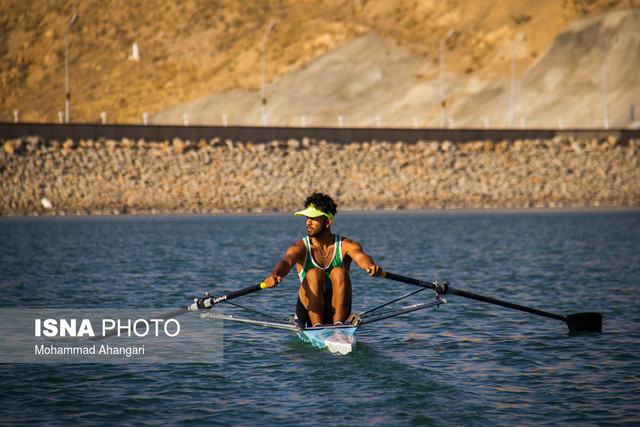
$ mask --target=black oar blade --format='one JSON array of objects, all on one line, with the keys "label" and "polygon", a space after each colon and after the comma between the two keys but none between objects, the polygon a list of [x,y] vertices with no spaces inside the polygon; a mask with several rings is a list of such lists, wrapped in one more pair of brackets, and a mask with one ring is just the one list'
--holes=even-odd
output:
[{"label": "black oar blade", "polygon": [[566,322],[569,328],[570,332],[602,332],[602,321],[603,317],[602,314],[593,312],[589,312],[585,313],[581,313],[571,314],[566,316]]}]

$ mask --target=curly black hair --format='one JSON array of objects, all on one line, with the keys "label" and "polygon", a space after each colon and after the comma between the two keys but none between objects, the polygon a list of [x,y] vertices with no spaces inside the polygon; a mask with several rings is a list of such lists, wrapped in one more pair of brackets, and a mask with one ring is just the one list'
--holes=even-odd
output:
[{"label": "curly black hair", "polygon": [[337,205],[333,199],[329,196],[323,193],[318,192],[314,193],[306,199],[304,204],[305,208],[312,204],[318,209],[324,212],[330,213],[334,216],[337,212]]}]

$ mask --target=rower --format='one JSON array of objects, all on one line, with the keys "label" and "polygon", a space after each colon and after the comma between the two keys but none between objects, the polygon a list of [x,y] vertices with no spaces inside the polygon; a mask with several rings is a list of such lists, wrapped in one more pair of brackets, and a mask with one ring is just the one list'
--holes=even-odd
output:
[{"label": "rower", "polygon": [[382,270],[356,241],[332,233],[331,228],[338,207],[331,197],[322,193],[314,193],[305,200],[304,210],[295,213],[296,216],[305,216],[308,235],[288,248],[283,258],[264,281],[267,287],[276,287],[295,265],[296,266],[300,282],[296,307],[296,318],[306,326],[331,323],[344,325],[351,313],[352,286],[349,273],[352,260],[372,276],[381,276]]}]

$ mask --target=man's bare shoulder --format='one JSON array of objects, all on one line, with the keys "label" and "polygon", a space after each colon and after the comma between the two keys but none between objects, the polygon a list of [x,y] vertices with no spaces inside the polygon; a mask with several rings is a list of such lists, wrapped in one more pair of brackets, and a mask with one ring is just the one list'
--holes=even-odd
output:
[{"label": "man's bare shoulder", "polygon": [[301,239],[295,242],[295,243],[290,246],[292,247],[305,247],[304,239]]},{"label": "man's bare shoulder", "polygon": [[296,255],[294,256],[298,257],[305,254],[306,252],[306,247],[303,239],[300,239],[289,247],[287,250],[287,254]]},{"label": "man's bare shoulder", "polygon": [[354,240],[350,239],[347,237],[341,236],[341,241],[343,248],[348,249],[346,250],[353,249],[360,249],[362,248],[361,244]]}]

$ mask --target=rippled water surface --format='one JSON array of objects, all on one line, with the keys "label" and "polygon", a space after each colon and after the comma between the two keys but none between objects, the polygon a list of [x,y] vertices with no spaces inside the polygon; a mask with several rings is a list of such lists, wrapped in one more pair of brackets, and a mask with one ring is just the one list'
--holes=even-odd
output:
[{"label": "rippled water surface", "polygon": [[[332,230],[361,242],[374,259],[388,271],[428,280],[450,280],[453,287],[564,315],[592,310],[604,314],[604,333],[568,334],[565,323],[447,294],[448,303],[438,309],[422,311],[359,328],[357,351],[344,357],[309,347],[289,332],[225,323],[223,364],[70,364],[54,365],[0,364],[0,424],[193,424],[388,425],[423,424],[463,425],[566,424],[640,424],[640,212],[623,212],[339,214]],[[222,294],[261,282],[292,243],[305,234],[304,220],[290,216],[216,216],[196,217],[0,218],[0,308],[17,307],[167,309],[181,308],[206,291]],[[412,286],[368,276],[354,267],[354,312],[365,309],[412,290]],[[242,303],[287,316],[293,312],[297,278],[292,274],[277,288],[242,297]]]}]

